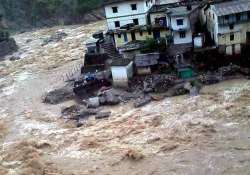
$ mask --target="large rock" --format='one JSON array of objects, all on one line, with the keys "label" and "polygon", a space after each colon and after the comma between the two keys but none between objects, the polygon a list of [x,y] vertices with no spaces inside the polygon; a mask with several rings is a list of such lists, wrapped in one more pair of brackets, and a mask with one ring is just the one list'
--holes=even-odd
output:
[{"label": "large rock", "polygon": [[0,42],[0,59],[7,55],[12,53],[16,51],[17,51],[18,48],[14,39],[10,38],[11,39],[5,40]]},{"label": "large rock", "polygon": [[49,92],[44,96],[43,101],[44,103],[53,104],[58,104],[65,101],[73,99],[74,97],[73,89],[69,87],[62,87],[64,88],[57,89]]}]

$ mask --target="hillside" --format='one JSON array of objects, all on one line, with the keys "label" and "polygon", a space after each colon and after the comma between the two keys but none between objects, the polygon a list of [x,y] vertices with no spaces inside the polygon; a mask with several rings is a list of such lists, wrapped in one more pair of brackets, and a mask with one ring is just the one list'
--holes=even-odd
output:
[{"label": "hillside", "polygon": [[103,18],[103,13],[101,7],[102,0],[40,0],[0,0],[0,13],[6,18],[9,28],[13,30],[18,30],[27,28],[49,26],[60,25],[65,24],[65,25],[81,23],[89,23],[87,22],[98,20]]}]

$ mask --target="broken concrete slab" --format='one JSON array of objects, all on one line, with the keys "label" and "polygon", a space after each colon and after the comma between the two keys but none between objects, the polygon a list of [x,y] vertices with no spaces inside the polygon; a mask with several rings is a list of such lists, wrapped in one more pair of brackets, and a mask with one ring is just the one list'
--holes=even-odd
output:
[{"label": "broken concrete slab", "polygon": [[96,108],[100,106],[100,104],[99,97],[92,97],[94,98],[89,98],[87,102],[87,107],[90,108]]},{"label": "broken concrete slab", "polygon": [[109,91],[104,91],[99,98],[100,104],[103,105],[116,105],[120,103],[120,100],[116,94],[115,96],[115,93],[111,90],[107,90]]},{"label": "broken concrete slab", "polygon": [[43,99],[43,103],[52,104],[58,104],[65,101],[73,99],[74,97],[73,89],[70,87],[67,86],[51,91],[44,95]]},{"label": "broken concrete slab", "polygon": [[102,119],[110,117],[111,113],[112,112],[99,112],[95,117],[95,119]]},{"label": "broken concrete slab", "polygon": [[152,100],[151,96],[145,96],[145,97],[137,99],[134,103],[134,107],[137,108],[144,106],[152,101]]}]

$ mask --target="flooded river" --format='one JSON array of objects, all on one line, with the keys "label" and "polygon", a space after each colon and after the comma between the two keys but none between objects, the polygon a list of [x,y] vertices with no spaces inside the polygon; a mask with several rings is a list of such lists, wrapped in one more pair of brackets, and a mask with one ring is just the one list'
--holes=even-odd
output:
[{"label": "flooded river", "polygon": [[[82,63],[84,50],[84,42],[94,32],[104,28],[104,21],[82,26],[77,26],[57,27],[19,34],[14,36],[20,48],[19,53],[21,60],[13,61],[4,61],[0,63],[0,141],[1,145],[0,156],[0,174],[13,175],[86,175],[92,174],[109,175],[119,174],[144,175],[212,175],[246,175],[250,174],[250,81],[243,79],[231,80],[203,88],[199,96],[194,97],[184,96],[174,97],[151,103],[139,109],[133,108],[131,103],[107,108],[113,112],[109,120],[97,120],[90,118],[82,128],[75,128],[74,123],[68,122],[60,118],[60,108],[75,103],[70,101],[57,105],[47,105],[42,103],[42,97],[46,91],[62,86],[65,74]],[[43,39],[59,30],[69,34],[61,41],[42,46]]]}]

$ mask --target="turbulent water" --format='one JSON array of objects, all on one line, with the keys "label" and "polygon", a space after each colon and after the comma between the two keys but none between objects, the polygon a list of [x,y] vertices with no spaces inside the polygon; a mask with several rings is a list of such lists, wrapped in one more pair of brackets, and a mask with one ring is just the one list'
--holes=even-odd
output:
[{"label": "turbulent water", "polygon": [[[26,175],[30,174],[41,175],[61,174],[66,175],[98,174],[102,175],[107,174],[143,174],[147,175],[160,174],[183,174],[198,175],[205,174],[209,175],[224,174],[250,174],[250,164],[250,81],[242,79],[227,81],[211,86],[207,86],[203,88],[200,95],[195,97],[183,96],[168,98],[161,101],[153,102],[139,109],[134,109],[131,104],[120,105],[104,109],[113,111],[111,117],[107,120],[97,121],[91,117],[82,128],[75,128],[75,124],[60,118],[60,107],[71,105],[74,101],[69,101],[59,105],[46,105],[41,102],[41,98],[46,91],[59,87],[64,84],[65,75],[77,67],[82,63],[84,51],[84,42],[94,32],[104,28],[104,22],[98,22],[83,26],[58,27],[25,33],[14,36],[20,48],[19,53],[21,60],[11,62],[7,60],[0,63],[0,140],[2,147],[0,151],[0,174],[19,175]],[[50,43],[41,47],[43,40],[59,30],[69,34],[62,41]]]}]

